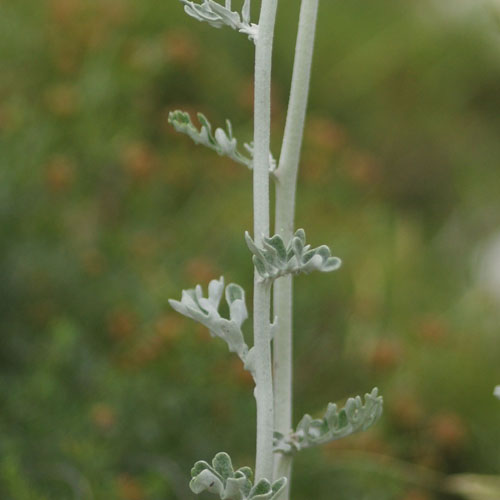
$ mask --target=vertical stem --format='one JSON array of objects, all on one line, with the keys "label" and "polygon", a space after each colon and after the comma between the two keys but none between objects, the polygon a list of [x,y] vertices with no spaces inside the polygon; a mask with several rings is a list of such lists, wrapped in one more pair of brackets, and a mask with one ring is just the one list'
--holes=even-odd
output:
[{"label": "vertical stem", "polygon": [[[276,172],[277,179],[276,188],[276,233],[281,235],[287,245],[294,232],[295,204],[297,177],[308,97],[319,0],[302,0],[289,104],[279,166]],[[291,275],[278,279],[274,286],[274,313],[278,318],[278,327],[274,343],[275,430],[284,434],[289,433],[292,427],[292,306],[293,292]],[[278,455],[274,468],[274,479],[284,475],[290,478],[292,461],[291,457]],[[281,498],[289,499],[289,486]]]},{"label": "vertical stem", "polygon": [[[272,50],[277,6],[278,0],[262,0],[256,49],[255,80],[253,190],[254,206],[254,241],[261,246],[263,236],[269,236],[269,163],[270,141],[271,85]],[[256,481],[263,478],[272,479],[273,467],[273,428],[274,424],[273,389],[271,362],[270,321],[270,286],[261,280],[255,270],[254,279],[254,336],[256,383],[257,423]]]}]

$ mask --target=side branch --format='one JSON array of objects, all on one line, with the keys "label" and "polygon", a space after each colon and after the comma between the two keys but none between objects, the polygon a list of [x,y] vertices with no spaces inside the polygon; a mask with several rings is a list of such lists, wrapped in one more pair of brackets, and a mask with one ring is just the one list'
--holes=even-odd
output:
[{"label": "side branch", "polygon": [[[291,89],[284,136],[278,169],[279,175],[276,184],[276,217],[275,230],[287,245],[292,237],[294,228],[296,188],[299,163],[308,98],[319,0],[302,0],[301,6]],[[279,323],[274,343],[275,430],[287,434],[292,427],[292,371],[293,285],[292,276],[288,275],[276,281],[273,292],[274,314],[279,317]],[[292,457],[279,455],[275,460],[274,477],[286,476],[290,480]],[[289,485],[279,499],[289,500]]]}]

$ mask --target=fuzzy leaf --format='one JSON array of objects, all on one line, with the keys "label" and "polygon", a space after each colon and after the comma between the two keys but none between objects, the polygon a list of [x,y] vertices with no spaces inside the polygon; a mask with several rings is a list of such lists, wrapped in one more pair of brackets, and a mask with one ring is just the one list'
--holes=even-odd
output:
[{"label": "fuzzy leaf", "polygon": [[197,494],[205,491],[219,495],[221,500],[275,500],[286,484],[286,478],[280,478],[271,485],[266,479],[261,480],[256,484],[252,486],[253,473],[249,467],[242,467],[234,472],[230,456],[222,452],[217,454],[212,461],[212,465],[202,461],[196,463],[191,471],[192,478],[190,483],[190,487],[193,492]]},{"label": "fuzzy leaf", "polygon": [[231,459],[227,453],[221,452],[214,457],[212,464],[214,468],[221,476],[225,481],[229,478],[234,476],[234,471],[232,465]]},{"label": "fuzzy leaf", "polygon": [[267,243],[274,248],[276,252],[281,263],[286,263],[287,259],[287,250],[282,239],[282,238],[277,235],[276,235],[271,238],[266,238],[266,243]]},{"label": "fuzzy leaf", "polygon": [[273,498],[278,496],[279,493],[285,488],[287,481],[288,480],[284,477],[275,481],[272,485]]},{"label": "fuzzy leaf", "polygon": [[194,493],[198,494],[204,491],[207,491],[211,493],[220,494],[223,492],[223,483],[211,470],[205,469],[197,475],[191,480],[189,485],[191,489]]},{"label": "fuzzy leaf", "polygon": [[257,483],[255,484],[250,493],[250,494],[249,498],[256,499],[254,498],[259,498],[258,496],[266,494],[270,492],[271,490],[271,486],[268,480],[264,479],[262,479]]},{"label": "fuzzy leaf", "polygon": [[226,156],[239,163],[251,168],[253,162],[252,157],[248,157],[240,153],[238,149],[238,143],[232,134],[232,127],[229,120],[226,121],[226,130],[218,127],[213,134],[211,124],[203,114],[198,113],[198,119],[201,125],[200,130],[194,125],[189,114],[185,112],[177,110],[169,113],[168,121],[178,132],[186,134],[197,144],[203,145],[215,151],[221,156]]},{"label": "fuzzy leaf", "polygon": [[500,399],[500,385],[499,385],[495,387],[494,391],[494,395],[499,399]]},{"label": "fuzzy leaf", "polygon": [[231,352],[236,352],[244,363],[249,349],[245,342],[241,327],[244,322],[248,317],[248,313],[245,302],[245,295],[243,289],[235,284],[229,284],[226,289],[226,297],[230,310],[230,319],[222,318],[218,311],[224,288],[224,280],[222,276],[219,280],[211,280],[208,289],[208,298],[203,297],[203,291],[200,285],[193,289],[183,290],[181,301],[169,300],[170,305],[178,312],[206,326],[212,335],[219,337],[226,342]]},{"label": "fuzzy leaf", "polygon": [[275,235],[270,238],[263,238],[262,247],[257,246],[254,241],[246,231],[245,235],[245,239],[249,248],[253,255],[253,261],[257,271],[263,280],[273,280],[288,274],[298,274],[302,273],[307,274],[314,271],[329,272],[337,270],[341,264],[341,260],[337,257],[332,257],[329,247],[325,245],[315,248],[311,248],[310,245],[305,245],[305,233],[303,229],[298,229],[286,247],[281,235]]},{"label": "fuzzy leaf", "polygon": [[220,28],[224,26],[228,26],[235,30],[245,34],[255,43],[258,35],[258,26],[250,22],[250,0],[245,0],[241,14],[231,10],[231,2],[226,2],[226,6],[223,6],[213,0],[204,0],[201,4],[191,0],[180,0],[184,5],[185,12],[190,16],[201,22],[206,22],[216,28]]},{"label": "fuzzy leaf", "polygon": [[306,414],[299,423],[295,432],[288,436],[278,433],[274,434],[274,449],[279,452],[289,453],[314,446],[324,444],[350,435],[356,432],[366,430],[381,417],[383,405],[383,398],[378,395],[378,389],[374,388],[371,393],[365,395],[364,405],[360,396],[348,399],[344,407],[339,410],[336,404],[330,403],[325,414],[322,419],[313,419],[310,415]]},{"label": "fuzzy leaf", "polygon": [[231,305],[234,301],[239,300],[245,300],[245,295],[244,291],[242,287],[236,284],[230,283],[226,288],[226,300],[229,305]]},{"label": "fuzzy leaf", "polygon": [[203,461],[200,461],[196,462],[191,470],[192,477],[193,476],[200,474],[203,470],[208,469],[210,469],[210,465],[207,462]]},{"label": "fuzzy leaf", "polygon": [[[237,139],[233,137],[232,126],[230,121],[226,119],[226,129],[217,128],[213,134],[211,124],[205,116],[201,113],[197,114],[199,123],[202,126],[198,129],[193,123],[189,113],[178,110],[169,113],[168,122],[173,126],[176,131],[187,135],[192,139],[195,144],[202,145],[216,152],[221,156],[226,156],[234,161],[243,165],[250,169],[253,169],[253,148],[246,144],[244,145],[248,152],[249,156],[243,154],[239,151]],[[270,158],[269,169],[272,174],[276,167],[276,162],[271,154]]]}]

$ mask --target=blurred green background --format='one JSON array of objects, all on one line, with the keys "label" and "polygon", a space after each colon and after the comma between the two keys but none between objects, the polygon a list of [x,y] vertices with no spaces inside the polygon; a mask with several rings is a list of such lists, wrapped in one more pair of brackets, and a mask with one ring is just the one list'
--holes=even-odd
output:
[{"label": "blurred green background", "polygon": [[[168,110],[203,111],[216,126],[230,117],[241,141],[251,139],[253,45],[232,30],[216,30],[185,16],[180,3],[173,0],[1,0],[0,5],[0,499],[5,500],[182,500],[194,498],[187,486],[191,464],[225,449],[239,466],[253,465],[255,411],[251,384],[238,359],[200,327],[175,314],[166,299],[179,297],[181,290],[223,275],[251,291],[252,271],[242,232],[252,227],[250,172],[174,133],[167,123]],[[425,500],[461,498],[447,494],[450,475],[461,473],[500,474],[500,402],[491,395],[500,378],[500,35],[493,8],[486,2],[471,8],[472,2],[322,0],[298,199],[297,227],[304,227],[312,244],[328,243],[345,264],[339,273],[296,278],[295,421],[305,412],[320,414],[327,403],[379,387],[386,400],[384,417],[371,431],[301,455],[295,461],[293,500]],[[282,0],[278,19],[273,86],[273,150],[278,153],[284,123],[300,0]]]}]

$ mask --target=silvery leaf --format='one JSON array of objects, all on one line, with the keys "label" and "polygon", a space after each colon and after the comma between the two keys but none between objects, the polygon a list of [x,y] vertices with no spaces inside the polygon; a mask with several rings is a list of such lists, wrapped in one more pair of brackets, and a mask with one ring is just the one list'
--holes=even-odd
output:
[{"label": "silvery leaf", "polygon": [[286,478],[280,478],[271,484],[267,479],[261,479],[252,489],[248,497],[249,500],[271,500],[276,499],[286,485]]},{"label": "silvery leaf", "polygon": [[239,300],[245,301],[245,293],[242,287],[236,284],[229,284],[226,288],[225,295],[226,293],[226,300],[229,305],[231,305],[234,301]]},{"label": "silvery leaf", "polygon": [[224,453],[218,453],[214,458],[212,464],[215,470],[219,473],[223,480],[226,480],[234,475],[234,472],[232,464],[231,459],[228,454]]},{"label": "silvery leaf", "polygon": [[207,469],[202,471],[190,481],[190,488],[194,493],[198,494],[204,491],[207,491],[211,493],[220,494],[223,492],[223,483],[214,473]]},{"label": "silvery leaf", "polygon": [[[224,288],[224,284],[223,280],[212,280],[209,284],[209,289],[208,287],[209,295],[209,299],[217,310],[218,308],[223,294]],[[227,288],[231,287],[230,283]]]},{"label": "silvery leaf", "polygon": [[286,485],[286,478],[280,478],[271,485],[268,481],[264,479],[259,481],[256,485],[252,485],[253,475],[252,470],[248,467],[243,467],[234,471],[230,457],[224,452],[216,454],[211,465],[204,461],[197,462],[191,470],[192,479],[190,483],[190,488],[196,495],[205,491],[219,495],[221,500],[275,500]]},{"label": "silvery leaf", "polygon": [[240,16],[237,12],[230,11],[230,10],[222,6],[216,2],[212,0],[206,0],[208,4],[214,13],[219,16],[223,23],[233,29],[237,30],[241,27],[242,23]]},{"label": "silvery leaf", "polygon": [[245,302],[245,295],[243,290],[239,285],[229,284],[226,288],[226,298],[230,311],[230,319],[222,318],[218,310],[224,289],[224,280],[222,276],[219,280],[211,280],[208,289],[208,298],[203,296],[202,286],[198,285],[193,289],[183,290],[181,301],[169,300],[170,305],[178,312],[197,321],[207,327],[212,335],[219,337],[226,342],[231,352],[236,352],[244,363],[249,349],[245,342],[241,326],[248,317],[248,313]]},{"label": "silvery leaf", "polygon": [[325,272],[329,272],[334,271],[340,268],[342,263],[341,259],[337,257],[330,257],[325,261],[327,262],[323,262],[323,269]]},{"label": "silvery leaf", "polygon": [[495,387],[494,392],[494,396],[496,396],[499,400],[500,398],[500,385],[499,385]]},{"label": "silvery leaf", "polygon": [[[237,139],[233,137],[232,126],[230,121],[226,119],[226,129],[217,128],[213,134],[211,124],[205,116],[201,113],[197,114],[198,120],[201,126],[199,129],[193,124],[189,113],[178,110],[169,113],[168,120],[175,130],[189,136],[195,144],[202,145],[216,152],[221,156],[226,156],[234,161],[243,165],[250,169],[253,169],[253,149],[248,144],[244,144],[249,154],[249,156],[243,154],[239,151]],[[269,168],[271,175],[276,167],[276,163],[271,154]]]},{"label": "silvery leaf", "polygon": [[270,238],[265,237],[262,241],[262,246],[258,246],[246,231],[245,236],[246,243],[253,255],[253,261],[258,273],[263,280],[273,280],[288,274],[307,274],[314,271],[329,272],[337,270],[341,265],[341,260],[337,257],[332,257],[329,247],[325,245],[314,248],[305,244],[305,233],[303,229],[298,229],[287,246],[280,235],[275,235]]},{"label": "silvery leaf", "polygon": [[232,127],[229,120],[226,121],[226,130],[218,127],[213,134],[211,124],[203,114],[198,113],[198,119],[201,125],[199,131],[193,123],[188,113],[177,110],[169,113],[168,121],[174,127],[176,131],[186,134],[197,144],[203,145],[211,149],[216,152],[221,156],[226,156],[237,162],[246,166],[252,169],[253,158],[245,156],[239,152],[237,140],[232,136]]},{"label": "silvery leaf", "polygon": [[230,319],[236,323],[240,328],[244,321],[248,318],[248,314],[245,302],[242,300],[236,300],[230,304]]},{"label": "silvery leaf", "polygon": [[283,453],[289,453],[343,438],[359,431],[364,431],[373,425],[381,416],[383,407],[383,398],[378,395],[378,389],[374,388],[371,393],[365,395],[364,405],[360,396],[348,399],[344,407],[339,409],[335,403],[330,403],[323,418],[314,420],[310,415],[306,414],[299,423],[295,432],[288,436],[278,433],[274,433],[274,450]]},{"label": "silvery leaf", "polygon": [[262,479],[257,483],[255,484],[251,491],[248,498],[254,500],[268,500],[271,492],[271,485],[268,480]]},{"label": "silvery leaf", "polygon": [[287,250],[282,239],[282,238],[277,235],[276,235],[271,238],[266,238],[266,242],[275,249],[276,252],[281,263],[286,263],[287,261]]},{"label": "silvery leaf", "polygon": [[201,22],[206,22],[216,28],[220,28],[224,26],[228,26],[235,30],[245,34],[253,41],[256,42],[258,35],[258,25],[251,23],[250,18],[250,7],[251,0],[245,0],[241,14],[231,10],[231,0],[226,0],[225,7],[213,0],[203,0],[202,4],[191,0],[180,0],[184,5],[184,10],[188,15]]}]

